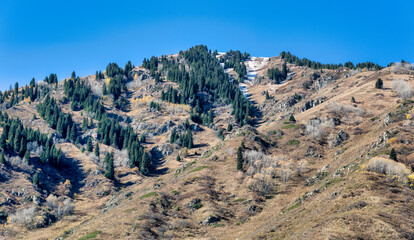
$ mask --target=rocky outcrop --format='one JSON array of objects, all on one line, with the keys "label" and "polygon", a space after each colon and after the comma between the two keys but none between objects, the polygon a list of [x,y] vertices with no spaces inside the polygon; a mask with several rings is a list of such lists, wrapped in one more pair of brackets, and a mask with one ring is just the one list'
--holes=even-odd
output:
[{"label": "rocky outcrop", "polygon": [[302,112],[303,112],[309,109],[322,103],[326,100],[326,97],[320,97],[322,98],[318,98],[314,100],[310,100],[306,102],[305,103],[303,107],[302,108]]},{"label": "rocky outcrop", "polygon": [[201,222],[199,223],[202,225],[206,226],[213,225],[220,221],[220,218],[214,215],[211,215],[209,216],[204,220]]},{"label": "rocky outcrop", "polygon": [[349,134],[348,134],[342,130],[341,129],[338,133],[333,139],[330,145],[331,148],[334,148],[338,146],[348,139],[349,138]]}]

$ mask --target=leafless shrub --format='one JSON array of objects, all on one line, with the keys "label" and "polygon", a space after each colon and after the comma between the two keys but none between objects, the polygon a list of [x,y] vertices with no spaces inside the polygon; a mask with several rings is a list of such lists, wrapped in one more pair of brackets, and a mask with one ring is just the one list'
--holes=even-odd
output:
[{"label": "leafless shrub", "polygon": [[394,160],[378,157],[377,157],[370,159],[370,161],[366,164],[366,168],[368,171],[372,171],[385,174],[389,176],[389,177],[393,177],[396,178],[401,181],[407,181],[407,177],[410,173],[410,171],[404,164],[393,161]]},{"label": "leafless shrub", "polygon": [[103,94],[102,86],[101,85],[97,83],[92,81],[88,81],[88,84],[91,88],[91,90],[93,94],[98,96],[102,96]]},{"label": "leafless shrub", "polygon": [[319,119],[320,118],[315,118],[309,120],[306,126],[306,130],[307,134],[311,135],[314,139],[321,140],[325,139],[329,134],[334,127],[335,126],[333,121],[334,120],[325,118]]},{"label": "leafless shrub", "polygon": [[410,84],[406,81],[402,79],[394,79],[392,83],[392,87],[395,91],[398,96],[405,100],[411,98],[413,94],[412,88]]},{"label": "leafless shrub", "polygon": [[281,173],[281,175],[283,183],[287,183],[289,180],[292,172],[290,168],[286,164],[282,166],[280,171]]},{"label": "leafless shrub", "polygon": [[328,111],[334,115],[339,117],[352,115],[355,116],[364,116],[366,113],[367,112],[363,109],[357,106],[342,104],[340,104],[336,102],[331,102],[327,107]]},{"label": "leafless shrub", "polygon": [[124,149],[120,151],[115,151],[114,154],[114,162],[115,166],[120,166],[124,167],[129,166],[130,161],[128,156],[127,149]]},{"label": "leafless shrub", "polygon": [[231,156],[233,156],[235,152],[234,149],[235,148],[230,147],[226,149],[227,154]]},{"label": "leafless shrub", "polygon": [[296,169],[295,169],[298,176],[301,176],[302,173],[304,173],[302,172],[306,170],[307,166],[307,162],[306,160],[302,160],[298,162],[296,166]]},{"label": "leafless shrub", "polygon": [[34,154],[39,155],[40,155],[43,150],[44,152],[44,148],[45,147],[39,146],[37,142],[29,142],[27,145],[29,151]]},{"label": "leafless shrub", "polygon": [[74,205],[71,199],[67,198],[62,201],[58,201],[60,200],[56,197],[57,196],[51,195],[46,199],[46,205],[53,214],[58,220],[62,218],[64,216],[72,214],[74,209]]},{"label": "leafless shrub", "polygon": [[36,214],[36,208],[35,206],[31,206],[31,207],[19,210],[18,210],[13,214],[10,217],[11,222],[21,224],[26,226],[26,227],[30,225],[32,221]]},{"label": "leafless shrub", "polygon": [[409,63],[405,63],[398,62],[394,63],[391,69],[393,72],[398,72],[402,70],[413,70],[413,65]]}]

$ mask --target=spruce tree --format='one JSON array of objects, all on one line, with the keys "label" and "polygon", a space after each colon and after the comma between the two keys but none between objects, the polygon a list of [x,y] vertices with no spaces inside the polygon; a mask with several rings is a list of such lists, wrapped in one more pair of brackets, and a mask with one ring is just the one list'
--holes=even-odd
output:
[{"label": "spruce tree", "polygon": [[376,82],[375,87],[378,89],[382,89],[383,87],[383,82],[381,78],[378,78]]},{"label": "spruce tree", "polygon": [[140,172],[145,175],[148,173],[148,169],[149,161],[147,153],[144,153],[142,156],[142,158],[140,168]]},{"label": "spruce tree", "polygon": [[5,155],[3,150],[0,157],[0,164],[5,164],[6,163],[5,159]]},{"label": "spruce tree", "polygon": [[25,159],[26,164],[31,165],[30,157],[30,153],[29,150],[27,150],[24,156],[24,161]]},{"label": "spruce tree", "polygon": [[243,166],[243,156],[242,149],[240,146],[237,151],[237,170],[242,170]]},{"label": "spruce tree", "polygon": [[91,137],[89,137],[87,143],[87,151],[91,153],[93,150],[93,145]]},{"label": "spruce tree", "polygon": [[180,162],[181,160],[180,155],[178,155],[177,154],[176,161]]},{"label": "spruce tree", "polygon": [[293,115],[290,115],[289,120],[291,122],[296,122],[296,120]]},{"label": "spruce tree", "polygon": [[99,157],[100,150],[99,147],[99,143],[97,142],[95,146],[95,148],[94,152],[97,157]]},{"label": "spruce tree", "polygon": [[395,160],[393,161],[397,161],[397,156],[396,152],[394,148],[392,148],[390,152],[390,159]]},{"label": "spruce tree", "polygon": [[114,179],[114,172],[113,155],[108,153],[107,153],[105,158],[106,170],[104,174],[105,177],[112,180]]},{"label": "spruce tree", "polygon": [[39,172],[37,171],[34,176],[33,179],[33,185],[37,187],[39,187],[40,183],[39,176]]}]

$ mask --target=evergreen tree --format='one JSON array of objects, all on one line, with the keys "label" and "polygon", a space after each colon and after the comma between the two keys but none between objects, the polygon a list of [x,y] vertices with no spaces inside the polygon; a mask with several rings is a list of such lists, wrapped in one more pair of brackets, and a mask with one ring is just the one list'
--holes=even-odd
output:
[{"label": "evergreen tree", "polygon": [[289,120],[291,122],[296,122],[296,120],[293,115],[290,115]]},{"label": "evergreen tree", "polygon": [[28,151],[27,150],[24,156],[24,159],[26,163],[26,164],[31,165],[30,156],[30,152]]},{"label": "evergreen tree", "polygon": [[0,157],[0,164],[5,164],[6,163],[5,158],[4,150],[3,150]]},{"label": "evergreen tree", "polygon": [[91,137],[89,137],[87,143],[87,151],[91,153],[93,150],[93,145]]},{"label": "evergreen tree", "polygon": [[231,123],[229,123],[227,127],[227,130],[228,132],[232,131],[233,127]]},{"label": "evergreen tree", "polygon": [[356,103],[356,101],[354,97],[352,97],[351,100],[352,103]]},{"label": "evergreen tree", "polygon": [[180,162],[181,160],[180,155],[178,155],[177,154],[176,161]]},{"label": "evergreen tree", "polygon": [[37,171],[34,176],[33,179],[33,185],[37,187],[41,186],[40,185],[39,175],[39,171]]},{"label": "evergreen tree", "polygon": [[111,153],[112,154],[107,153],[105,158],[106,170],[104,174],[105,177],[112,180],[114,179],[114,169],[113,158],[113,154]]},{"label": "evergreen tree", "polygon": [[397,154],[394,148],[392,148],[390,152],[390,159],[395,160],[393,161],[397,161]]},{"label": "evergreen tree", "polygon": [[240,146],[237,151],[237,170],[242,170],[243,168],[243,156],[242,149]]},{"label": "evergreen tree", "polygon": [[97,157],[99,157],[100,151],[99,147],[99,143],[97,142],[95,146],[95,148],[94,152]]},{"label": "evergreen tree", "polygon": [[382,89],[383,87],[383,82],[381,78],[378,78],[376,82],[375,87],[378,89]]},{"label": "evergreen tree", "polygon": [[142,159],[140,167],[140,172],[145,175],[148,173],[149,158],[146,152],[142,155]]}]

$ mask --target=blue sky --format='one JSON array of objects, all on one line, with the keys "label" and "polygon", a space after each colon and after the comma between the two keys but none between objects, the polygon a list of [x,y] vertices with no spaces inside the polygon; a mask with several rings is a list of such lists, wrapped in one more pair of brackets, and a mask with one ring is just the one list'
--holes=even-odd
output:
[{"label": "blue sky", "polygon": [[209,48],[224,51],[231,49],[246,51],[255,56],[276,56],[283,50],[290,51],[296,55],[327,63],[354,62],[371,61],[385,65],[393,61],[405,60],[414,61],[414,1],[408,1],[291,1],[179,1],[123,1],[77,1],[42,1],[0,0],[0,89],[4,90],[17,81],[22,85],[28,83],[33,76],[39,81],[50,73],[57,73],[59,79],[67,78],[74,69],[79,76],[94,74],[96,70],[104,70],[108,62],[117,62],[122,66],[130,59],[134,65],[140,65],[144,57],[174,53],[197,44],[206,44]]}]

